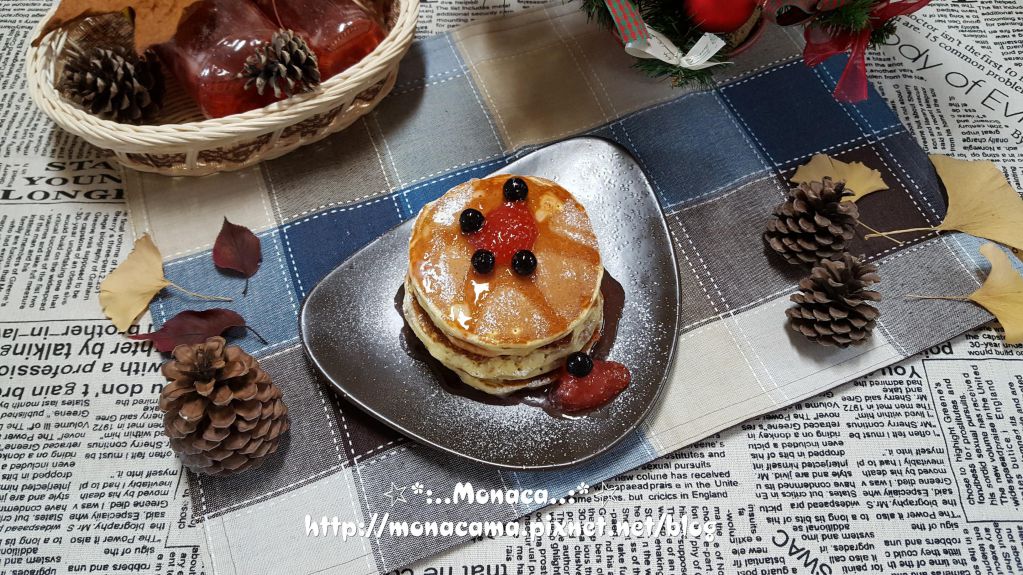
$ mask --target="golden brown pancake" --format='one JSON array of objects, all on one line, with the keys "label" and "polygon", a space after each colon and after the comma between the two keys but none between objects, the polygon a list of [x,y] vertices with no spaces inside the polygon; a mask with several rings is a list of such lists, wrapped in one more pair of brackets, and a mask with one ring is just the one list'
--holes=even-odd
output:
[{"label": "golden brown pancake", "polygon": [[403,304],[403,314],[413,332],[432,356],[460,376],[462,380],[479,389],[492,393],[505,394],[518,388],[531,386],[542,380],[541,376],[559,369],[567,356],[571,353],[589,348],[599,337],[603,314],[603,300],[599,296],[597,302],[577,328],[561,339],[538,348],[528,355],[494,356],[483,356],[466,351],[457,346],[436,327],[411,293],[407,280]]},{"label": "golden brown pancake", "polygon": [[529,277],[518,276],[508,265],[497,265],[489,275],[477,274],[469,262],[475,248],[459,227],[459,216],[466,208],[474,208],[486,214],[504,203],[502,188],[509,176],[504,175],[462,183],[423,208],[416,221],[410,243],[409,282],[412,294],[437,328],[456,346],[479,355],[527,355],[539,348],[561,339],[575,330],[597,302],[603,269],[596,239],[584,207],[566,190],[552,181],[524,176],[529,188],[526,205],[536,220],[539,234],[531,249],[538,261],[535,272]]}]

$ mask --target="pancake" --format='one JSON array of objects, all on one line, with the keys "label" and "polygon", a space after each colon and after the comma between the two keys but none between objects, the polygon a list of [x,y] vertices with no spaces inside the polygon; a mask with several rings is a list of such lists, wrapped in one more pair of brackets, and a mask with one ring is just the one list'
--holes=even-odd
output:
[{"label": "pancake", "polygon": [[509,175],[468,181],[451,189],[437,200],[424,206],[415,223],[409,249],[409,289],[434,326],[456,347],[479,356],[525,356],[572,333],[585,321],[598,300],[603,269],[596,238],[585,209],[568,191],[551,181],[535,177],[521,176],[528,184],[526,207],[533,213],[539,233],[531,249],[538,261],[535,272],[527,278],[514,273],[508,264],[499,262],[492,272],[482,275],[475,272],[470,262],[474,247],[458,225],[462,210],[473,207],[486,215],[504,203],[502,188]]},{"label": "pancake", "polygon": [[489,393],[496,392],[483,387],[493,388],[507,394],[515,389],[508,386],[526,387],[540,384],[538,377],[559,369],[566,357],[572,353],[589,348],[599,337],[603,314],[603,301],[600,297],[577,328],[559,340],[538,348],[528,355],[494,356],[482,356],[468,352],[457,346],[434,325],[411,292],[410,282],[406,278],[403,313],[410,327],[432,356],[460,376],[462,380]]},{"label": "pancake", "polygon": [[492,395],[505,396],[524,389],[537,389],[554,383],[558,377],[558,371],[542,374],[530,379],[509,381],[501,380],[486,380],[473,377],[457,370],[452,370],[458,375],[462,382],[476,389]]}]

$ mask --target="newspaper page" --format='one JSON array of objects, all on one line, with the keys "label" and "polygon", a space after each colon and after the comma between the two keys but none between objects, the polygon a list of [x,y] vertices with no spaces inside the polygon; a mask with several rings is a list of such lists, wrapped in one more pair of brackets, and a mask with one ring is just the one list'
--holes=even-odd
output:
[{"label": "newspaper page", "polygon": [[475,541],[395,572],[399,575],[435,575],[563,573],[712,573],[753,574],[928,573],[1023,573],[1023,345],[1005,346],[999,330],[983,328],[804,402],[742,424],[590,489],[573,503],[545,509],[522,520],[519,536],[479,537]]},{"label": "newspaper page", "polygon": [[187,538],[189,531],[169,528],[192,524],[182,469],[165,442],[156,399],[163,380],[157,372],[161,359],[149,342],[135,342],[118,335],[97,304],[97,284],[131,249],[121,167],[88,144],[59,130],[29,99],[23,72],[23,52],[33,27],[49,7],[48,1],[4,0],[0,12],[0,110],[0,262],[0,574],[101,573],[200,573],[199,542]]},{"label": "newspaper page", "polygon": [[504,15],[525,9],[547,4],[552,0],[420,0],[419,20],[417,24],[416,37],[421,38],[444,32],[483,17]]},{"label": "newspaper page", "polygon": [[921,12],[921,16],[926,18],[942,29],[955,30],[958,35],[979,47],[1000,55],[1002,60],[1017,65],[1023,64],[1023,44],[1020,37],[1020,24],[1021,8],[1018,2],[1006,2],[999,0],[940,0],[929,5],[927,10]]},{"label": "newspaper page", "polygon": [[977,160],[991,160],[1000,166],[1015,189],[1023,189],[1023,41],[1023,3],[1011,2],[945,0],[932,3],[918,12],[898,19],[897,31],[886,45],[869,52],[868,71],[871,80],[923,147],[930,152]]}]

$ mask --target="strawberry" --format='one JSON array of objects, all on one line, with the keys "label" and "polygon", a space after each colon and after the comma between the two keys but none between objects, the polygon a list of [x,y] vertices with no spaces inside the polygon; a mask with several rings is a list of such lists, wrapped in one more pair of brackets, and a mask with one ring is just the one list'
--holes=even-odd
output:
[{"label": "strawberry", "polygon": [[530,249],[538,235],[538,228],[533,215],[523,201],[512,204],[506,203],[486,214],[485,224],[481,230],[468,236],[469,240],[475,248],[488,250],[494,254],[498,265],[508,265],[517,251]]},{"label": "strawberry", "polygon": [[572,412],[593,409],[607,404],[629,385],[631,375],[627,367],[617,362],[598,360],[593,360],[593,369],[584,377],[576,377],[563,368],[556,386],[551,393],[550,397],[555,406],[565,412]]}]

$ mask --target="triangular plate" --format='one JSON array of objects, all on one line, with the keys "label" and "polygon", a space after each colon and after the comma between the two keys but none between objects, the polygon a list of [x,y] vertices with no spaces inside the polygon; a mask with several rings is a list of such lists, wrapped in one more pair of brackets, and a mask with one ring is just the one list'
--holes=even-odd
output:
[{"label": "triangular plate", "polygon": [[579,198],[592,218],[607,272],[621,284],[624,292],[624,306],[610,358],[628,365],[634,382],[608,406],[577,418],[555,417],[535,405],[483,402],[449,390],[428,363],[411,355],[395,299],[407,269],[407,248],[413,222],[402,224],[361,250],[330,273],[310,292],[302,307],[300,322],[302,340],[310,359],[330,383],[350,401],[384,423],[417,441],[476,461],[507,468],[532,469],[560,467],[582,462],[609,449],[637,428],[656,401],[671,366],[677,333],[679,292],[673,248],[661,207],[641,168],[625,149],[599,138],[577,138],[548,146],[517,160],[498,172],[533,175],[555,180]]}]

